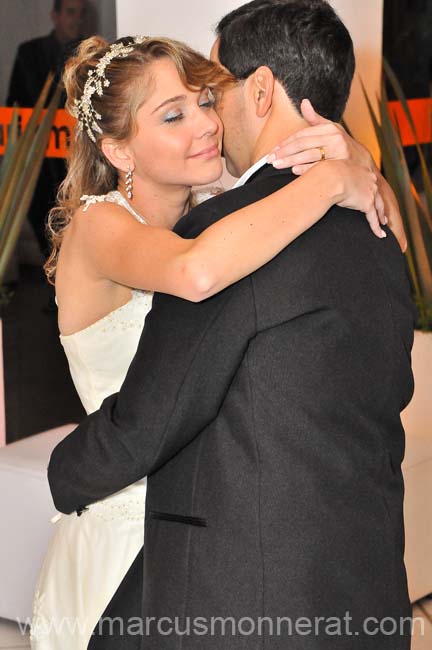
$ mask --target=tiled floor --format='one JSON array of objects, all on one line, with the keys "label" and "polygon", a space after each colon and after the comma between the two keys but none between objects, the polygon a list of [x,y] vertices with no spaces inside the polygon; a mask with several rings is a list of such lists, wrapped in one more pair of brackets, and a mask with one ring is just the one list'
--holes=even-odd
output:
[{"label": "tiled floor", "polygon": [[[415,624],[411,650],[432,650],[432,596],[421,601],[415,605],[413,611],[414,617],[422,620]],[[11,650],[21,648],[30,648],[28,634],[23,635],[18,626],[12,622],[0,618],[0,650]]]}]

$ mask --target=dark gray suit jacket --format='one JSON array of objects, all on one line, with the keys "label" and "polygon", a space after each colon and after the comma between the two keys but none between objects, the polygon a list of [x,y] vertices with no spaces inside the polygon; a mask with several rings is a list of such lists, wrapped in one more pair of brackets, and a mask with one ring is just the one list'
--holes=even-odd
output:
[{"label": "dark gray suit jacket", "polygon": [[[264,648],[279,650],[409,650],[409,635],[405,626],[405,634],[365,633],[363,619],[410,616],[404,563],[402,460],[405,440],[399,413],[411,399],[413,384],[410,363],[414,314],[403,256],[393,235],[382,241],[372,235],[363,216],[337,207],[263,268],[199,305],[166,295],[156,295],[134,359],[120,392],[110,397],[54,450],[47,472],[56,507],[66,513],[105,497],[148,474],[144,555],[143,617],[168,617],[181,633],[190,625],[190,634],[169,633],[170,622],[150,625],[142,648],[154,650],[256,650]],[[288,171],[265,166],[244,187],[227,192],[192,210],[175,228],[179,234],[191,238],[228,213],[267,195],[294,179]],[[341,634],[327,628],[329,617],[341,617]],[[233,618],[224,632],[214,617]]]}]

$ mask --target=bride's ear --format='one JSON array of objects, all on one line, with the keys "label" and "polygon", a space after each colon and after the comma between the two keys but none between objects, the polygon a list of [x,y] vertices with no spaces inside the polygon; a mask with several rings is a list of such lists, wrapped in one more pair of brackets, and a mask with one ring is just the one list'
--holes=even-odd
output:
[{"label": "bride's ear", "polygon": [[132,158],[126,146],[116,141],[109,138],[104,138],[101,143],[101,148],[104,155],[115,168],[124,172],[126,172],[129,168],[134,166]]}]

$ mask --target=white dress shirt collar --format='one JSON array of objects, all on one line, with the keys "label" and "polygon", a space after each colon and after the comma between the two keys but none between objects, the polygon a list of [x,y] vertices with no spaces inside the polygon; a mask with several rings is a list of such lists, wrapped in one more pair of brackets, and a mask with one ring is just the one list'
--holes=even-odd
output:
[{"label": "white dress shirt collar", "polygon": [[255,173],[257,171],[266,164],[267,164],[267,160],[268,154],[259,160],[242,175],[235,184],[232,189],[234,189],[243,186]]}]

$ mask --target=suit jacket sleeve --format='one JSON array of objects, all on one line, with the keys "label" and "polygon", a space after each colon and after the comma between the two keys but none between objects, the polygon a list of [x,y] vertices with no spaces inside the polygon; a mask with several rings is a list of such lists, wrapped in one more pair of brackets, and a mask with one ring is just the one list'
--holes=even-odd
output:
[{"label": "suit jacket sleeve", "polygon": [[119,393],[106,398],[99,411],[92,414],[53,450],[48,469],[48,477],[54,502],[58,510],[68,513],[107,496],[154,472],[191,441],[215,418],[244,355],[249,341],[256,334],[255,311],[251,281],[249,277],[202,303],[194,303],[163,294],[155,294],[152,311],[148,314],[138,349]]}]

